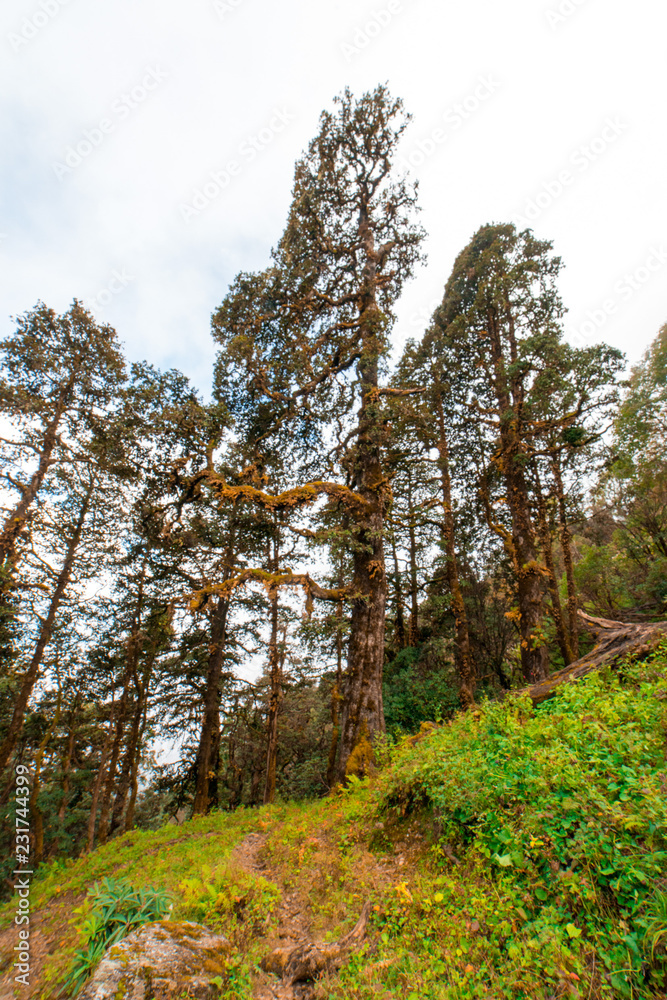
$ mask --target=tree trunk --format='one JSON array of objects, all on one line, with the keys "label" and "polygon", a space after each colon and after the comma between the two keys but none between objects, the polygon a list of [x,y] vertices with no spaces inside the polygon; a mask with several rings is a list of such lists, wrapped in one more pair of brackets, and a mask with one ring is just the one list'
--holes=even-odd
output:
[{"label": "tree trunk", "polygon": [[121,826],[125,829],[123,819],[128,793],[134,786],[138,764],[141,754],[142,740],[146,721],[148,694],[154,664],[157,653],[157,640],[150,648],[143,670],[143,675],[140,679],[136,668],[134,673],[135,701],[130,732],[128,736],[111,818],[110,833]]},{"label": "tree trunk", "polygon": [[14,508],[7,516],[0,532],[0,566],[14,567],[16,542],[27,521],[32,506],[44,481],[51,464],[52,454],[57,442],[57,433],[59,424],[65,410],[67,399],[73,384],[73,378],[63,391],[59,399],[53,416],[45,428],[37,467],[28,484],[22,488],[21,498]]},{"label": "tree trunk", "polygon": [[134,821],[134,814],[138,790],[138,781],[139,767],[144,736],[147,723],[148,701],[147,696],[144,700],[143,713],[140,732],[137,742],[135,755],[132,764],[130,787],[130,795],[128,804],[123,821],[122,833],[128,832],[132,828]]},{"label": "tree trunk", "polygon": [[[517,579],[521,663],[524,678],[528,681],[538,681],[548,674],[548,653],[542,629],[544,602],[544,570],[537,560],[535,537],[530,511],[528,488],[524,471],[525,456],[521,438],[521,415],[523,408],[523,390],[518,374],[508,379],[498,317],[495,308],[489,308],[487,319],[495,376],[494,384],[500,428],[499,447],[493,460],[503,478],[512,524],[511,547]],[[517,350],[511,313],[508,319],[508,338],[512,360],[516,360]]]},{"label": "tree trunk", "polygon": [[563,482],[558,458],[554,455],[551,465],[556,491],[558,506],[560,533],[560,541],[566,575],[568,598],[569,643],[572,653],[573,659],[577,659],[579,655],[578,620],[578,595],[574,575],[574,570],[571,547],[571,533],[569,529]]},{"label": "tree trunk", "polygon": [[127,706],[129,695],[129,688],[131,673],[131,665],[127,663],[122,680],[123,687],[117,713],[112,747],[106,777],[103,788],[98,831],[98,844],[102,845],[106,842],[109,831],[109,815],[111,799],[121,747],[127,719]]},{"label": "tree trunk", "polygon": [[70,712],[69,731],[67,746],[62,765],[62,795],[60,805],[58,811],[58,818],[61,823],[64,822],[69,796],[70,787],[69,776],[71,770],[74,752],[76,737],[76,714],[78,709],[79,695],[77,691],[73,706]]},{"label": "tree trunk", "polygon": [[94,842],[99,798],[105,775],[115,729],[115,705],[113,705],[109,721],[108,731],[102,748],[98,772],[92,789],[91,800],[91,806],[88,823],[86,848],[83,853],[92,851]]},{"label": "tree trunk", "polygon": [[365,288],[360,305],[362,349],[358,367],[361,389],[358,436],[352,457],[352,484],[368,503],[370,511],[351,523],[353,558],[353,595],[350,637],[348,651],[348,666],[345,679],[338,771],[339,780],[343,779],[349,768],[351,773],[365,773],[373,760],[372,738],[385,731],[382,688],[386,594],[387,589],[384,554],[384,516],[387,488],[381,464],[382,413],[378,397],[378,361],[381,351],[382,316],[376,301],[376,260],[373,233],[366,213],[361,211],[360,234],[365,250],[364,272]]},{"label": "tree trunk", "polygon": [[406,647],[406,632],[403,608],[403,598],[401,585],[400,572],[396,547],[395,535],[392,530],[391,537],[391,541],[394,569],[394,584],[396,609],[395,616],[395,640],[396,644],[400,650]]},{"label": "tree trunk", "polygon": [[438,445],[443,513],[442,535],[445,547],[446,561],[446,572],[451,598],[451,605],[455,618],[455,641],[457,674],[459,681],[461,702],[464,708],[474,705],[475,673],[470,645],[467,615],[460,584],[455,538],[455,526],[452,502],[448,444],[441,398],[439,397],[438,417],[439,421],[439,436]]},{"label": "tree trunk", "polygon": [[418,617],[419,610],[418,603],[418,576],[415,519],[416,515],[413,507],[412,496],[412,480],[409,472],[407,480],[408,486],[408,521],[410,592],[410,614],[408,628],[408,645],[414,649],[417,645],[419,640]]},{"label": "tree trunk", "polygon": [[551,599],[553,617],[557,635],[557,640],[566,666],[576,658],[573,654],[570,644],[570,636],[565,624],[560,597],[553,556],[551,532],[549,524],[546,500],[543,493],[538,472],[535,468],[535,484],[538,509],[537,524],[547,573],[548,588]]},{"label": "tree trunk", "polygon": [[372,739],[376,734],[384,732],[382,673],[384,650],[384,626],[386,587],[382,541],[382,517],[380,513],[369,519],[369,526],[359,533],[354,559],[354,592],[365,595],[352,601],[351,628],[348,656],[348,670],[345,678],[338,774],[341,781],[345,776],[349,759],[355,751],[355,758],[351,765],[355,773],[366,773],[372,760]]},{"label": "tree trunk", "polygon": [[[329,753],[327,772],[327,784],[330,789],[334,787],[336,776],[336,763],[338,746],[340,735],[340,710],[342,685],[343,637],[342,627],[343,613],[343,602],[339,601],[336,608],[337,627],[336,634],[336,653],[337,661],[336,678],[331,695],[332,727],[332,735]],[[342,586],[342,562],[339,577],[339,586]]]},{"label": "tree trunk", "polygon": [[536,705],[552,696],[560,685],[579,679],[604,666],[613,666],[631,655],[638,658],[646,657],[667,635],[667,622],[647,624],[631,624],[605,619],[595,618],[579,611],[578,616],[585,627],[596,634],[598,640],[593,650],[564,669],[553,674],[539,683],[525,689],[519,693],[529,695]]},{"label": "tree trunk", "polygon": [[34,864],[38,865],[44,860],[44,828],[43,815],[38,803],[39,793],[41,789],[41,773],[44,755],[47,745],[60,720],[62,693],[59,685],[56,707],[54,715],[49,727],[41,740],[35,756],[34,775],[29,805],[32,822],[33,848]]},{"label": "tree trunk", "polygon": [[140,748],[138,744],[144,707],[143,699],[137,695],[132,714],[130,731],[127,738],[115,791],[114,801],[109,824],[109,836],[121,826],[131,784],[135,761],[140,752]]},{"label": "tree trunk", "polygon": [[197,758],[197,774],[195,796],[193,804],[193,816],[208,813],[215,790],[212,784],[217,780],[212,766],[217,764],[220,741],[220,703],[222,670],[225,657],[226,627],[229,605],[229,600],[219,598],[211,622],[211,639],[205,696],[204,714]]},{"label": "tree trunk", "polygon": [[[228,739],[228,774],[231,773],[227,780],[230,795],[229,808],[234,809],[242,803],[244,778],[242,770],[236,762],[236,738],[234,733],[230,732]],[[235,704],[235,717],[238,710],[238,698]]]},{"label": "tree trunk", "polygon": [[70,580],[85,521],[93,495],[94,485],[92,481],[82,503],[72,536],[68,545],[64,561],[50,603],[47,615],[41,627],[37,643],[28,669],[23,677],[10,724],[6,735],[0,747],[0,774],[8,764],[22,727],[26,709],[47,647],[52,635],[58,610]]},{"label": "tree trunk", "polygon": [[524,474],[518,466],[507,476],[510,495],[513,525],[513,541],[517,558],[518,598],[520,619],[521,655],[523,675],[526,680],[536,681],[546,677],[548,670],[548,653],[542,629],[544,606],[543,568],[538,561],[528,502]]},{"label": "tree trunk", "polygon": [[[278,740],[278,717],[282,691],[282,675],[280,651],[278,647],[278,594],[275,588],[270,593],[271,621],[271,629],[269,643],[269,679],[270,685],[267,724],[267,758],[265,782],[263,801],[265,805],[275,801]],[[277,551],[274,551],[273,571],[277,571]]]}]

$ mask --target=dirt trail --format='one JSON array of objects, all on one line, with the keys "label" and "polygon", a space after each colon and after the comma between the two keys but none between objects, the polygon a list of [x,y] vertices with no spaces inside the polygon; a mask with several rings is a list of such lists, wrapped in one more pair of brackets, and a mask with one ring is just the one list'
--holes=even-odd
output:
[{"label": "dirt trail", "polygon": [[[297,892],[283,893],[274,913],[278,922],[276,932],[266,939],[266,954],[277,948],[290,948],[311,940],[312,919],[309,914],[309,903]],[[253,833],[246,836],[233,850],[231,859],[247,872],[263,876],[273,881],[279,881],[261,858],[261,853],[267,842],[268,835]],[[255,985],[253,993],[255,1000],[306,1000],[313,995],[312,987],[307,984],[284,985],[273,976],[262,972]]]},{"label": "dirt trail", "polygon": [[[321,830],[308,840],[326,853],[316,873],[311,870],[297,889],[284,890],[273,914],[274,931],[263,942],[264,957],[278,950],[290,952],[304,945],[311,956],[317,951],[322,961],[320,969],[328,967],[326,954],[331,956],[335,967],[345,963],[351,951],[360,945],[365,936],[365,921],[370,910],[369,894],[373,890],[385,891],[402,879],[423,849],[422,838],[405,830],[405,840],[395,844],[390,857],[373,854],[368,847],[362,848],[356,859],[354,879],[365,893],[355,914],[363,926],[348,944],[345,936],[340,939],[339,959],[334,958],[336,942],[323,943],[322,911],[314,912],[311,892],[314,880],[325,878],[328,857],[336,857],[336,850],[325,832]],[[282,888],[283,876],[271,867],[266,848],[269,842],[269,834],[253,833],[247,835],[233,850],[231,858],[246,872],[265,877]],[[254,984],[253,997],[258,1000],[306,1000],[320,994],[314,982],[296,982],[292,986],[279,979],[280,971],[275,974],[260,972]],[[366,902],[366,918],[360,916],[364,898]],[[331,929],[339,923],[334,916]]]}]

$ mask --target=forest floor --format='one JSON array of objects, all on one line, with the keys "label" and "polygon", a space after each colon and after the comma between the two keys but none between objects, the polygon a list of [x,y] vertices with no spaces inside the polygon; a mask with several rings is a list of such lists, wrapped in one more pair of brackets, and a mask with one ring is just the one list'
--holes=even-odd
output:
[{"label": "forest floor", "polygon": [[[218,813],[154,831],[135,830],[80,859],[47,865],[34,878],[31,893],[32,984],[29,992],[14,988],[11,964],[16,933],[11,924],[15,902],[0,909],[0,998],[54,999],[83,941],[83,926],[92,906],[85,893],[101,878],[123,879],[138,887],[151,885],[169,890],[174,901],[172,919],[197,921],[228,938],[231,948],[215,987],[221,1000],[491,1000],[555,1000],[559,998],[664,998],[667,994],[667,648],[663,647],[646,663],[591,676],[562,688],[553,699],[535,709],[526,697],[487,704],[442,726],[429,726],[396,749],[391,763],[372,779],[357,780],[327,799]],[[313,980],[290,985],[259,964],[272,952],[306,943],[328,946],[351,931],[367,903],[371,905],[367,931],[339,965]]]}]

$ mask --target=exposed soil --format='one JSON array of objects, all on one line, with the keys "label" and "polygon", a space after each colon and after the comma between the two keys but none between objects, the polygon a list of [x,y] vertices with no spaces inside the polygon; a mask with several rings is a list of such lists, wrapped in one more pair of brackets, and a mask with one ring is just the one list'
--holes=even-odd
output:
[{"label": "exposed soil", "polygon": [[[307,877],[302,883],[304,887],[301,891],[292,889],[284,891],[274,913],[275,930],[265,940],[265,955],[269,955],[276,950],[291,952],[301,946],[331,948],[331,944],[317,946],[323,932],[321,914],[314,914],[311,901],[306,893],[310,885]],[[408,833],[406,841],[396,845],[397,855],[380,857],[365,849],[355,866],[355,872],[363,875],[364,883],[377,889],[383,889],[400,878],[413,860],[411,854],[420,855],[422,846],[414,842]],[[245,837],[232,852],[231,858],[244,870],[264,877],[277,884],[281,884],[281,874],[272,869],[267,857],[268,835],[253,833]],[[315,983],[299,982],[290,985],[271,972],[260,972],[254,984],[253,995],[256,1000],[306,1000],[316,996]],[[319,833],[316,842],[322,848],[326,848],[326,835]],[[319,928],[316,936],[313,930],[315,926]]]},{"label": "exposed soil", "polygon": [[[288,948],[311,940],[312,919],[308,902],[298,891],[283,893],[274,913],[277,920],[277,929],[275,934],[266,939],[266,954],[278,948]],[[236,846],[231,855],[231,859],[247,872],[257,874],[272,880],[276,879],[261,855],[268,841],[267,835],[254,833],[248,835]],[[293,998],[308,998],[312,996],[312,988],[307,984],[297,984],[293,987],[285,985],[273,975],[261,972],[253,989],[256,1000],[293,1000]]]},{"label": "exposed soil", "polygon": [[45,913],[33,912],[30,916],[30,986],[26,987],[15,982],[16,971],[13,966],[16,959],[14,949],[18,941],[18,927],[12,924],[0,932],[0,1000],[26,1000],[36,995],[37,984],[41,983],[44,966],[49,956],[56,953],[67,930],[73,909],[83,902],[84,897],[68,893],[55,903],[50,904]]},{"label": "exposed soil", "polygon": [[[296,869],[292,869],[292,859],[272,860],[270,833],[251,833],[238,843],[228,859],[248,874],[262,876],[280,888],[281,893],[272,915],[270,930],[261,942],[261,957],[269,956],[277,950],[289,955],[299,950],[314,952],[336,949],[333,932],[343,924],[354,924],[373,889],[382,891],[403,879],[424,848],[419,834],[409,832],[406,823],[400,842],[384,841],[388,851],[380,856],[361,844],[356,845],[352,876],[356,891],[347,911],[340,893],[334,906],[327,907],[326,880],[339,877],[339,847],[326,827],[305,840],[300,852]],[[85,894],[63,893],[61,897],[51,899],[42,912],[31,913],[30,936],[30,987],[23,987],[15,982],[17,927],[12,924],[0,931],[0,1000],[32,1000],[45,988],[44,972],[48,957],[58,954],[67,938],[71,944],[73,910],[84,902]],[[257,1000],[307,1000],[322,995],[323,986],[318,986],[318,976],[312,981],[289,983],[282,978],[280,972],[258,971],[253,984],[253,997]],[[346,961],[350,951],[361,944],[362,933],[345,952],[342,961]],[[304,868],[300,867],[305,852]]]}]

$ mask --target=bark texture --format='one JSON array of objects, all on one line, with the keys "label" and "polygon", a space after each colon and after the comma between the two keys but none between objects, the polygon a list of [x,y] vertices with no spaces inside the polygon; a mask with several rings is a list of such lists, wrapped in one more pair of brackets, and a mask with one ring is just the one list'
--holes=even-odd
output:
[{"label": "bark texture", "polygon": [[572,554],[572,535],[568,524],[566,503],[564,487],[558,458],[554,457],[551,465],[557,497],[561,548],[566,576],[568,598],[567,602],[569,630],[569,643],[573,658],[577,659],[579,655],[578,611],[578,596],[574,574],[574,566]]},{"label": "bark texture", "polygon": [[571,645],[571,629],[566,628],[560,596],[554,561],[551,532],[549,522],[546,498],[543,493],[538,472],[535,469],[535,482],[537,505],[537,521],[543,555],[547,574],[548,588],[551,601],[553,618],[556,629],[557,639],[565,665],[569,665],[576,657],[573,653]]}]

